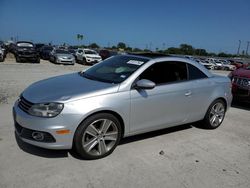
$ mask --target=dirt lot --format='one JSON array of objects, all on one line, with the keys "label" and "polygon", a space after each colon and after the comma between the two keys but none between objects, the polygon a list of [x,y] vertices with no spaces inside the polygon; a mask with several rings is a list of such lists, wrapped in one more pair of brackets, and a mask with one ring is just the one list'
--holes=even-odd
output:
[{"label": "dirt lot", "polygon": [[[87,188],[100,187],[114,188],[121,187],[146,187],[150,188],[155,187],[176,187],[209,188],[250,187],[250,107],[236,105],[229,110],[222,126],[215,130],[206,130],[190,125],[186,125],[175,128],[168,129],[124,139],[121,144],[117,147],[113,154],[103,159],[92,161],[79,160],[72,151],[54,151],[42,149],[26,144],[15,138],[12,116],[12,106],[15,100],[25,87],[38,80],[57,75],[78,71],[87,68],[82,65],[77,64],[72,66],[55,65],[43,60],[40,64],[18,64],[12,59],[6,59],[5,63],[0,63],[0,187],[23,187],[27,188],[32,187],[83,187]],[[220,74],[228,74],[224,72],[216,72]]]}]

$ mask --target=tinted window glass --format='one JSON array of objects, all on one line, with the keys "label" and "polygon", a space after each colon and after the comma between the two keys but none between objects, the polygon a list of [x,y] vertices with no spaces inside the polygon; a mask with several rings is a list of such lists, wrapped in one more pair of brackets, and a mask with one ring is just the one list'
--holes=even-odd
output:
[{"label": "tinted window glass", "polygon": [[147,79],[152,81],[156,83],[157,84],[162,84],[172,82],[187,80],[187,73],[186,64],[182,62],[159,62],[161,63],[157,63],[151,66],[147,69],[140,75],[139,79]]},{"label": "tinted window glass", "polygon": [[191,80],[198,79],[207,78],[207,76],[200,70],[196,67],[190,64],[188,64],[189,75],[189,79]]},{"label": "tinted window glass", "polygon": [[84,50],[85,54],[98,54],[94,51],[88,50]]}]

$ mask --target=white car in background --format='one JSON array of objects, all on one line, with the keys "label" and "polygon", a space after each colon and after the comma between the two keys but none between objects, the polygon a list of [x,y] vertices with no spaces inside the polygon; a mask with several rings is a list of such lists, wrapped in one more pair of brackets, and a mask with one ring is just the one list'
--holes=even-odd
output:
[{"label": "white car in background", "polygon": [[208,58],[204,61],[206,61],[214,65],[214,69],[217,70],[221,70],[222,68],[222,63],[220,62],[217,61],[219,60],[212,58]]},{"label": "white car in background", "polygon": [[194,59],[195,61],[201,64],[207,68],[208,69],[213,70],[214,68],[214,64],[211,63],[207,61],[204,61],[200,59]]},{"label": "white car in background", "polygon": [[232,71],[236,69],[236,66],[235,65],[231,65],[230,61],[226,60],[219,60],[222,64],[222,69],[225,70]]},{"label": "white car in background", "polygon": [[89,49],[83,49],[79,48],[76,52],[76,61],[80,63],[87,64],[93,64],[91,65],[98,63],[103,60],[102,59],[101,57],[96,51]]}]

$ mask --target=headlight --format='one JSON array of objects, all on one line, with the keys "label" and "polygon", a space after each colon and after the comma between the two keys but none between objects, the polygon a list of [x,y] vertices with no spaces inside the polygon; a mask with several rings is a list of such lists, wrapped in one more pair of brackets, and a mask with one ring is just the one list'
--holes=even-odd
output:
[{"label": "headlight", "polygon": [[29,110],[29,114],[34,116],[45,117],[54,117],[58,115],[63,109],[64,105],[60,103],[42,103],[40,104],[34,104]]}]

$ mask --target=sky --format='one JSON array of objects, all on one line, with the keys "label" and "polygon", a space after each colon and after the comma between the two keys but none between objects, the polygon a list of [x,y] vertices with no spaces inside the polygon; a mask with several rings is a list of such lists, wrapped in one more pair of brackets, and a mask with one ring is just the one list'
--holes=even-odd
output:
[{"label": "sky", "polygon": [[[236,53],[239,45],[239,40],[241,40],[241,51],[246,49],[247,41],[250,41],[250,0],[122,0],[87,0],[0,0],[0,40],[8,40],[12,37],[18,37],[18,40],[30,40],[34,42],[61,44],[66,43],[72,45],[84,44],[87,45],[94,42],[101,46],[108,46],[117,45],[118,42],[125,42],[129,47],[149,48],[153,50],[157,48],[160,49],[171,47],[177,47],[181,44],[186,43],[191,45],[196,48],[203,48],[210,52],[217,52]],[[81,41],[77,41],[76,34],[82,34],[85,38]]]}]

